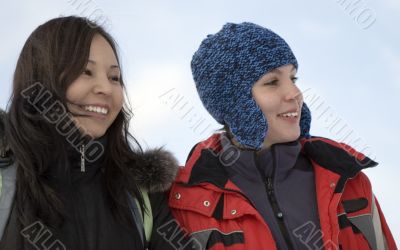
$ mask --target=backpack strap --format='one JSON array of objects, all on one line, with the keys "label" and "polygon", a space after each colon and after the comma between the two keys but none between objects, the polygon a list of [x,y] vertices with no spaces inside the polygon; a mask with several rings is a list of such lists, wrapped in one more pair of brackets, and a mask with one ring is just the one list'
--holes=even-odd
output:
[{"label": "backpack strap", "polygon": [[[147,191],[141,190],[144,201],[144,203],[146,210],[143,217],[143,215],[142,215],[144,222],[144,227],[145,237],[147,242],[150,242],[152,229],[153,229],[153,218],[151,205],[148,193]],[[139,204],[139,203],[136,199],[137,204]]]},{"label": "backpack strap", "polygon": [[128,198],[131,211],[135,221],[136,226],[141,237],[143,243],[146,247],[149,243],[151,238],[151,234],[153,225],[153,219],[151,206],[149,198],[147,191],[141,189],[142,196],[144,200],[145,212],[142,211],[139,203],[137,199],[128,194]]},{"label": "backpack strap", "polygon": [[16,168],[15,163],[6,167],[0,167],[0,239],[2,238],[8,219],[10,215],[16,189]]}]

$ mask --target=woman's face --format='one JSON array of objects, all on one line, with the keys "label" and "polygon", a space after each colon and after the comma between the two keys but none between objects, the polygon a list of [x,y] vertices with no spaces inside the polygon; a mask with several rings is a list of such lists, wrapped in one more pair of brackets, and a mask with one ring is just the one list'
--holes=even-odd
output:
[{"label": "woman's face", "polygon": [[264,143],[264,147],[267,148],[276,143],[290,142],[296,140],[300,135],[300,127],[299,123],[301,115],[301,110],[303,103],[303,95],[295,84],[296,78],[296,70],[293,65],[289,64],[275,69],[269,72],[262,77],[253,85],[252,94],[254,99],[262,111],[268,123],[268,131]]},{"label": "woman's face", "polygon": [[89,58],[86,68],[82,74],[68,87],[66,95],[68,100],[67,109],[71,112],[78,127],[80,127],[82,132],[89,135],[93,138],[97,138],[103,136],[114,121],[122,108],[123,102],[123,89],[120,80],[120,69],[115,55],[110,45],[104,37],[100,35],[95,35],[91,44]]}]

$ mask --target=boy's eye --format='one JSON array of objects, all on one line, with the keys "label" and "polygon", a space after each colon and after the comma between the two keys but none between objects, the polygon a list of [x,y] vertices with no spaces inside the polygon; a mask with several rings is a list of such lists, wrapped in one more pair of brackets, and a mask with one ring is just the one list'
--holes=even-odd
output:
[{"label": "boy's eye", "polygon": [[278,82],[278,80],[273,80],[269,81],[263,84],[266,85],[276,85]]},{"label": "boy's eye", "polygon": [[[264,85],[268,85],[271,86],[276,85],[278,84],[278,80],[276,79],[274,80],[269,81],[265,83],[264,84]],[[296,82],[298,79],[298,77],[292,77],[291,79],[293,83],[297,83]]]}]

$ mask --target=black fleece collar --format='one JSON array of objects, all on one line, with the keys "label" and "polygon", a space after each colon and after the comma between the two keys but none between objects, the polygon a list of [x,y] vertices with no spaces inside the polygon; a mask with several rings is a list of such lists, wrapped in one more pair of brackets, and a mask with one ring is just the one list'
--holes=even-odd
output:
[{"label": "black fleece collar", "polygon": [[[343,185],[338,185],[338,191],[342,188],[346,180],[355,176],[363,169],[376,166],[376,162],[367,157],[362,160],[357,160],[355,156],[350,154],[338,143],[328,139],[319,137],[312,137],[312,140],[305,139],[305,141],[302,145],[302,153],[309,159],[313,161],[322,167],[340,175]],[[188,183],[188,185],[195,185],[204,182],[212,183],[220,188],[224,188],[225,184],[228,182],[229,176],[220,160],[221,152],[216,152],[209,148],[205,148],[201,150],[201,154],[193,166]],[[193,153],[194,149],[190,152]],[[187,158],[190,159],[191,155]]]}]

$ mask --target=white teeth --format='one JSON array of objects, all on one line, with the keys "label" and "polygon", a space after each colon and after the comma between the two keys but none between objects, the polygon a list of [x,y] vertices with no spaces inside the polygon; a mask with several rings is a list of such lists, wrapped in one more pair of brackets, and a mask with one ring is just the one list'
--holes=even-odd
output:
[{"label": "white teeth", "polygon": [[298,115],[298,113],[296,112],[289,112],[291,113],[280,114],[280,116],[287,117],[297,117]]},{"label": "white teeth", "polygon": [[95,113],[105,114],[105,116],[108,112],[108,109],[100,107],[94,106],[85,106],[84,109],[91,112],[97,112]]}]

